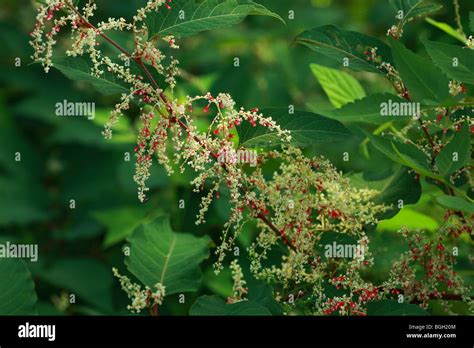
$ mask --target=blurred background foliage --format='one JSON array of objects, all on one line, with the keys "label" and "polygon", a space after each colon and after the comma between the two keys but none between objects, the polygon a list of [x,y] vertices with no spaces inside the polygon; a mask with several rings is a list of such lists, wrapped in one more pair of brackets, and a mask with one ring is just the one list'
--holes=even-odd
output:
[{"label": "blurred background foliage", "polygon": [[[216,244],[227,215],[225,200],[214,203],[206,225],[195,226],[193,218],[197,212],[199,197],[193,194],[185,175],[166,176],[162,168],[153,168],[150,199],[146,204],[140,204],[136,196],[133,155],[136,114],[133,109],[127,122],[123,118],[113,141],[105,141],[101,135],[101,128],[117,98],[98,95],[87,85],[71,81],[53,69],[46,77],[40,66],[31,64],[28,34],[34,23],[35,9],[33,0],[2,0],[0,11],[0,236],[4,240],[39,244],[40,256],[38,263],[26,263],[34,277],[38,297],[37,310],[38,314],[125,314],[127,301],[111,271],[112,265],[124,270],[122,248],[125,238],[141,223],[162,214],[170,215],[173,230],[211,236]],[[290,104],[301,110],[312,110],[313,105],[331,106],[311,71],[310,64],[316,62],[313,53],[301,46],[292,44],[294,37],[306,29],[327,24],[332,24],[385,39],[387,29],[395,22],[395,12],[386,0],[304,0],[282,1],[260,0],[262,4],[281,15],[287,22],[286,26],[272,18],[252,16],[235,28],[204,33],[178,42],[181,48],[175,56],[181,61],[182,77],[175,92],[176,96],[224,92],[232,94],[238,104],[247,107],[286,107]],[[419,202],[403,210],[403,214],[385,222],[370,234],[376,265],[366,276],[375,283],[387,279],[391,263],[405,248],[394,231],[402,224],[434,230],[442,220],[442,208],[434,208],[431,186],[425,188]],[[307,149],[310,154],[322,154],[362,186],[374,186],[373,181],[386,179],[396,171],[391,161],[374,151],[368,161],[359,152],[359,138],[334,145]],[[217,276],[212,273],[212,257],[203,264],[204,282],[198,294],[189,294],[185,304],[180,304],[176,297],[165,301],[161,314],[187,314],[194,297],[203,294],[230,295],[232,287],[229,271]],[[421,50],[420,37],[447,42],[454,40],[422,19],[406,27],[404,41],[411,49]],[[143,4],[145,0],[98,0],[98,12],[94,20],[122,16],[129,18],[134,9]],[[55,103],[64,101],[96,102],[96,118],[92,121],[82,118],[63,118],[55,116]],[[389,88],[382,79],[366,73],[355,74],[368,94]],[[473,284],[474,277],[467,258],[468,251],[462,250],[458,269],[469,284]],[[454,26],[452,3],[443,0],[444,8],[431,17]],[[255,232],[253,226],[248,226],[239,241],[241,246],[248,246]],[[473,1],[461,1],[464,20],[474,7]],[[69,292],[76,294],[76,304],[67,304]],[[126,152],[133,154],[130,162],[123,160]],[[350,161],[344,162],[341,155],[349,152]],[[179,199],[184,199],[186,209],[179,209]],[[240,68],[233,65],[235,57],[240,58]],[[16,152],[21,153],[21,162],[14,161]],[[21,58],[21,67],[15,67],[15,58]],[[287,17],[292,9],[295,15],[294,21]],[[70,209],[70,199],[75,199],[75,209]]]}]

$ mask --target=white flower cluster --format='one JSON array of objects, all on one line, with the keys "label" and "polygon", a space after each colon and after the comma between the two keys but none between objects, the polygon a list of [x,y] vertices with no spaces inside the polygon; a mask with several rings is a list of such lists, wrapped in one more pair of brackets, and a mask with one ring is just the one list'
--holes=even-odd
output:
[{"label": "white flower cluster", "polygon": [[237,260],[233,260],[230,265],[231,273],[232,271],[233,287],[233,294],[227,299],[227,303],[231,304],[245,300],[245,296],[247,295],[248,289],[246,286],[246,281],[244,280],[244,276],[241,268]]},{"label": "white flower cluster", "polygon": [[127,277],[119,274],[118,270],[116,268],[112,268],[114,276],[118,278],[122,289],[127,295],[130,300],[131,298],[131,304],[126,307],[133,313],[140,313],[143,309],[148,308],[152,308],[161,305],[163,300],[165,296],[165,287],[160,283],[155,284],[155,291],[153,291],[147,286],[142,290],[140,285],[131,282],[131,280]]}]

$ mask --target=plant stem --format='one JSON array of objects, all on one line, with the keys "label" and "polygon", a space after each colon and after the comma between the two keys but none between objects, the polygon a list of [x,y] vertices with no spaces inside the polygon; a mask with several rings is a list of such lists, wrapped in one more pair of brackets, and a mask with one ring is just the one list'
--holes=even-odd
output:
[{"label": "plant stem", "polygon": [[[133,55],[105,34],[97,30],[97,28],[86,19],[82,15],[69,1],[65,1],[66,5],[75,13],[76,13],[83,23],[83,24],[89,28],[97,31],[99,35],[121,52],[127,56],[135,60],[146,75],[152,85],[158,92],[161,99],[165,105],[170,119],[179,124],[181,128],[189,134],[190,132],[189,128],[184,122],[173,115],[171,106],[164,92],[160,87],[149,70],[143,62],[141,56],[133,57]],[[281,236],[280,232],[276,226],[266,217],[260,213],[256,213],[256,217],[263,221],[277,236]],[[201,147],[206,150],[205,144],[196,136],[192,136],[196,142],[198,142]],[[296,247],[292,243],[288,241],[287,245],[295,252],[297,251]],[[220,165],[227,171],[225,164],[224,162]],[[255,212],[253,208],[249,207],[249,209]]]}]

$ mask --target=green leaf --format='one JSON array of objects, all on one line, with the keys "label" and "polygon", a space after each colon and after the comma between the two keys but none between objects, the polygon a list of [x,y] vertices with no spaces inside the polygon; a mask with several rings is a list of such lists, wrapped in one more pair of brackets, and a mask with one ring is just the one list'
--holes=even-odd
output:
[{"label": "green leaf", "polygon": [[[283,129],[291,131],[292,143],[296,146],[306,146],[319,143],[347,140],[347,138],[352,136],[351,132],[339,122],[313,113],[301,111],[296,111],[291,115],[287,109],[275,109],[269,108],[261,111],[265,117],[271,117]],[[279,144],[281,141],[275,133],[270,131],[265,127],[252,127],[248,122],[244,122],[238,128],[240,145],[245,147],[272,146]]]},{"label": "green leaf", "polygon": [[445,195],[436,198],[436,201],[441,205],[449,209],[456,211],[463,211],[469,213],[474,213],[474,204],[470,202],[469,202],[463,198]]},{"label": "green leaf", "polygon": [[383,105],[390,105],[389,103],[401,105],[407,104],[407,101],[395,95],[385,93],[383,94],[375,94],[348,104],[339,109],[331,110],[320,110],[319,113],[327,117],[343,122],[352,122],[374,124],[380,124],[392,120],[402,117],[400,116],[382,116],[382,109]]},{"label": "green leaf", "polygon": [[464,123],[460,131],[456,132],[452,139],[441,151],[436,158],[436,166],[443,177],[447,178],[456,171],[465,166],[468,162],[471,154],[470,135],[469,126]]},{"label": "green leaf", "polygon": [[428,23],[441,30],[452,37],[460,41],[464,44],[466,44],[467,38],[462,34],[447,23],[439,22],[430,18],[425,18]]},{"label": "green leaf", "polygon": [[0,315],[29,315],[36,314],[36,310],[35,307],[37,299],[34,283],[32,279],[31,274],[23,260],[10,258],[0,257]]},{"label": "green leaf", "polygon": [[470,24],[470,28],[471,32],[474,32],[474,13],[472,10],[469,14]]},{"label": "green leaf", "polygon": [[145,21],[148,31],[149,38],[153,38],[157,36],[161,37],[169,35],[173,35],[178,38],[191,36],[203,31],[227,28],[242,22],[248,15],[262,15],[275,17],[284,22],[280,16],[270,11],[262,5],[249,2],[245,4],[241,4],[236,0],[206,0],[202,2],[197,2],[193,0],[174,0],[171,5],[171,10],[167,10],[163,8],[148,15]]},{"label": "green leaf", "polygon": [[421,198],[421,188],[420,181],[416,179],[414,174],[410,172],[407,168],[401,168],[381,190],[381,193],[375,198],[374,203],[379,204],[393,205],[393,209],[383,214],[383,217],[379,217],[379,219],[384,218],[384,219],[392,217],[399,211],[398,205],[401,200],[403,207],[408,204],[414,204]]},{"label": "green leaf", "polygon": [[342,71],[325,67],[315,64],[311,64],[310,66],[313,73],[327,95],[331,103],[335,108],[339,108],[346,104],[353,102],[366,96],[364,89],[354,77]]},{"label": "green leaf", "polygon": [[403,15],[402,23],[403,25],[413,19],[436,11],[442,8],[442,5],[437,4],[427,3],[421,0],[390,0],[391,5],[398,11],[402,11]]},{"label": "green leaf", "polygon": [[[377,67],[379,63],[368,61],[365,51],[377,47],[378,49],[378,54],[384,62],[392,63],[392,58],[391,49],[384,42],[357,32],[343,30],[333,25],[326,25],[308,30],[296,37],[296,42],[304,45],[330,59],[342,68],[345,67],[357,71],[366,71],[383,74]],[[348,59],[348,67],[343,64],[346,58]]]},{"label": "green leaf", "polygon": [[392,316],[425,316],[430,314],[420,307],[416,305],[407,303],[398,303],[398,301],[392,300],[383,300],[379,301],[375,301],[367,303],[367,315]]},{"label": "green leaf", "polygon": [[401,77],[409,91],[411,97],[417,102],[428,105],[439,105],[445,102],[449,99],[449,79],[444,75],[440,69],[435,66],[428,60],[412,52],[396,40],[391,39],[392,46],[395,63],[397,68],[400,73]]},{"label": "green leaf", "polygon": [[155,219],[160,213],[155,207],[149,215],[148,208],[144,209],[143,205],[136,207],[133,206],[129,207],[121,207],[117,209],[95,212],[92,215],[95,219],[107,228],[107,232],[104,241],[104,247],[109,247],[122,241],[130,235],[140,224],[148,222]]},{"label": "green leaf", "polygon": [[442,180],[442,178],[433,173],[427,164],[429,161],[428,157],[420,150],[411,144],[406,144],[376,136],[367,132],[365,133],[375,148],[376,148],[392,160],[404,166],[414,169],[421,174],[435,179]]},{"label": "green leaf", "polygon": [[455,80],[471,84],[474,84],[474,51],[469,49],[463,48],[459,46],[429,41],[424,41],[424,44],[430,57],[439,68],[451,78]]},{"label": "green leaf", "polygon": [[[37,148],[28,142],[25,136],[15,127],[7,125],[3,125],[0,129],[0,146],[2,150],[0,152],[0,207],[0,226],[13,224],[21,226],[35,222],[44,221],[48,219],[51,215],[50,198],[42,182],[42,174],[44,170],[41,156]],[[6,110],[0,110],[2,122],[10,118]]]},{"label": "green leaf", "polygon": [[53,59],[53,66],[64,74],[68,79],[90,83],[97,91],[105,95],[111,95],[125,93],[129,92],[128,88],[126,88],[122,80],[120,80],[112,74],[105,71],[103,77],[95,77],[90,74],[91,68],[91,64],[86,59],[79,57],[75,58],[70,57],[60,58]]},{"label": "green leaf", "polygon": [[399,211],[397,215],[387,220],[383,220],[378,224],[377,229],[381,231],[387,230],[392,231],[397,231],[402,228],[405,227],[409,229],[421,229],[429,231],[434,231],[438,229],[439,225],[437,221],[433,218],[428,215],[419,212],[413,209],[409,208],[404,208]]},{"label": "green leaf", "polygon": [[264,307],[269,311],[270,311],[272,315],[283,315],[283,310],[281,306],[274,298],[274,290],[270,285],[266,284],[260,284],[249,288],[248,296],[248,300],[260,305]]},{"label": "green leaf", "polygon": [[[79,81],[89,83],[100,93],[104,95],[113,95],[125,93],[130,93],[130,85],[125,82],[113,74],[109,72],[104,68],[104,74],[99,77],[93,76],[90,74],[92,66],[92,63],[88,60],[82,57],[65,57],[53,59],[53,66],[64,74],[68,78],[75,81]],[[149,69],[154,79],[163,90],[167,87],[165,79],[161,74],[157,73],[155,69]],[[137,75],[144,74],[136,61],[132,60],[130,62],[130,72]]]},{"label": "green leaf", "polygon": [[126,258],[125,262],[129,271],[134,275],[144,284],[152,289],[158,282],[166,286],[166,294],[169,295],[180,292],[197,291],[201,282],[201,271],[198,265],[209,256],[209,238],[205,237],[198,238],[190,234],[178,233],[172,231],[167,218],[161,217],[152,222],[144,224],[137,228],[128,239],[130,246],[130,256]]},{"label": "green leaf", "polygon": [[217,295],[210,296],[206,295],[198,298],[191,308],[190,311],[190,315],[197,316],[265,316],[272,315],[268,309],[257,303],[252,301],[243,301],[232,304],[228,304]]},{"label": "green leaf", "polygon": [[45,268],[38,268],[35,272],[35,276],[59,288],[68,290],[76,295],[77,300],[86,302],[99,308],[111,312],[113,305],[113,300],[110,295],[113,283],[113,276],[108,266],[94,259],[82,258],[69,258],[65,259],[60,259],[49,267]]}]

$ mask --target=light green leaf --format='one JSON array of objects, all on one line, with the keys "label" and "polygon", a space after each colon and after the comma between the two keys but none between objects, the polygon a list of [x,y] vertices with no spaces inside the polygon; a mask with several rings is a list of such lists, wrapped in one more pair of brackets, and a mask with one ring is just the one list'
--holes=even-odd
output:
[{"label": "light green leaf", "polygon": [[463,198],[445,195],[436,198],[436,201],[441,205],[449,209],[456,211],[463,211],[469,213],[474,213],[474,204],[470,202],[469,202]]},{"label": "light green leaf", "polygon": [[327,95],[331,103],[335,108],[339,108],[346,104],[353,102],[366,96],[364,89],[356,79],[352,76],[343,71],[325,67],[315,64],[311,64],[310,66],[313,73]]},{"label": "light green leaf", "polygon": [[396,40],[391,39],[394,58],[396,66],[413,100],[428,105],[439,105],[449,100],[449,80],[440,69],[435,66],[428,60],[412,52]]},{"label": "light green leaf", "polygon": [[[366,51],[376,47],[378,48],[377,52],[383,61],[389,63],[393,63],[392,58],[391,49],[383,42],[379,40],[354,31],[346,31],[332,25],[328,25],[307,30],[295,38],[296,42],[304,45],[330,59],[342,68],[345,67],[357,71],[366,71],[384,74],[377,67],[379,63],[374,62],[367,60]],[[348,59],[348,66],[343,65],[345,59]]]},{"label": "light green leaf", "polygon": [[429,216],[412,209],[406,207],[400,210],[397,215],[387,220],[383,220],[378,224],[377,228],[381,231],[385,230],[396,231],[403,227],[411,229],[422,229],[432,231],[436,230],[440,226],[436,220]]},{"label": "light green leaf", "polygon": [[153,38],[157,36],[161,37],[169,35],[173,35],[178,38],[191,36],[203,31],[227,28],[242,22],[248,15],[262,15],[275,17],[284,22],[280,16],[270,11],[262,5],[251,2],[241,4],[236,0],[207,0],[200,2],[193,0],[173,0],[170,11],[164,8],[147,15],[145,22],[148,29],[148,34],[149,38]]},{"label": "light green leaf", "polygon": [[[339,109],[331,110],[320,110],[319,113],[327,117],[343,122],[352,122],[374,124],[381,124],[385,122],[398,119],[398,118],[406,120],[406,116],[402,117],[397,115],[391,116],[391,112],[389,109],[389,105],[407,105],[407,101],[395,95],[386,93],[384,94],[375,94],[348,104]],[[382,108],[386,106],[389,111],[390,116],[382,116]]]},{"label": "light green leaf", "polygon": [[[347,140],[347,138],[352,136],[351,132],[339,122],[313,113],[301,111],[294,111],[294,114],[290,114],[288,109],[269,109],[260,110],[265,117],[270,117],[283,129],[291,131],[292,143],[296,146],[306,146],[319,143]],[[279,144],[281,142],[275,132],[271,132],[265,127],[253,127],[247,122],[243,122],[238,128],[238,132],[240,141],[240,145],[245,147],[272,146]]]},{"label": "light green leaf", "polygon": [[462,34],[451,26],[449,24],[437,21],[430,18],[426,18],[426,21],[437,28],[441,30],[452,37],[460,41],[464,44],[466,44],[467,38]]},{"label": "light green leaf", "polygon": [[416,305],[407,303],[398,303],[398,301],[392,300],[383,300],[379,301],[372,301],[367,304],[367,315],[372,316],[372,315],[387,316],[425,316],[430,314],[420,307]]},{"label": "light green leaf", "polygon": [[403,26],[408,22],[413,19],[436,11],[442,8],[442,5],[436,4],[428,3],[422,0],[390,0],[391,5],[398,11],[402,11],[403,15]]},{"label": "light green leaf", "polygon": [[452,139],[441,151],[436,158],[436,164],[442,176],[447,178],[456,171],[465,166],[468,162],[471,154],[470,133],[468,125],[464,124],[459,132],[456,132]]},{"label": "light green leaf", "polygon": [[424,44],[430,57],[439,68],[451,78],[455,80],[471,84],[474,84],[474,51],[469,49],[463,48],[459,46],[429,41],[424,41]]},{"label": "light green leaf", "polygon": [[37,299],[34,283],[32,279],[31,274],[23,260],[0,257],[0,315],[30,315],[37,314],[35,307]]},{"label": "light green leaf", "polygon": [[155,284],[160,283],[166,287],[166,294],[169,295],[180,292],[197,291],[201,282],[201,271],[198,265],[209,256],[209,239],[205,237],[198,238],[190,234],[172,232],[168,218],[161,217],[149,223],[143,224],[135,230],[128,240],[130,247],[130,255],[125,260],[128,270],[147,286],[154,288]]},{"label": "light green leaf", "polygon": [[228,304],[217,295],[210,296],[206,295],[198,298],[191,308],[190,311],[190,315],[197,316],[261,316],[263,315],[267,316],[271,314],[269,310],[263,306],[253,301],[243,301],[232,304]]}]

